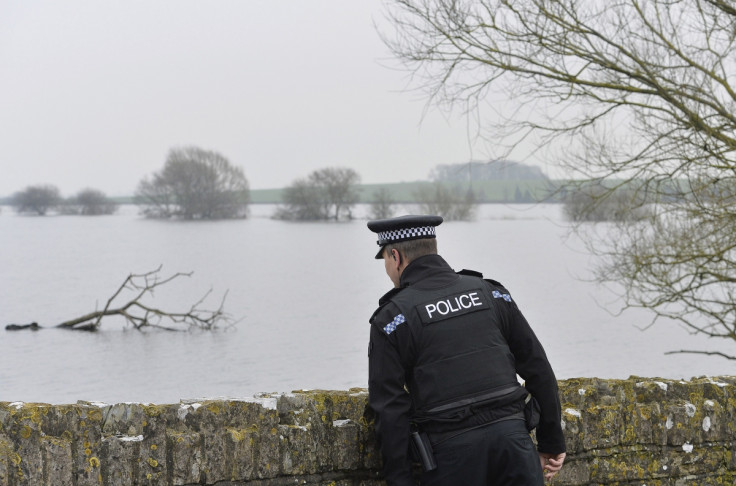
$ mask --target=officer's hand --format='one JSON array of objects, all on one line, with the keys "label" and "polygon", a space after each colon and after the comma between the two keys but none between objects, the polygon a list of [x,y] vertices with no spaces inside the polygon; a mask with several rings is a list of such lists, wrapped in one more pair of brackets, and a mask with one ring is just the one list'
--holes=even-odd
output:
[{"label": "officer's hand", "polygon": [[555,454],[546,453],[538,452],[542,469],[545,476],[545,479],[549,480],[553,478],[561,468],[564,462],[566,455],[565,453]]}]

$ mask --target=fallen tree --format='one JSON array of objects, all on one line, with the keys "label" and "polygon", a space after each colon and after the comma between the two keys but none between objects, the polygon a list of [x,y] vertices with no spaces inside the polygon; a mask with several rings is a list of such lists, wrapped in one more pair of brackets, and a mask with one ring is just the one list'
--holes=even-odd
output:
[{"label": "fallen tree", "polygon": [[[171,331],[181,331],[193,329],[211,330],[224,325],[233,325],[236,321],[224,310],[225,294],[216,309],[210,310],[203,307],[204,302],[211,293],[211,289],[188,309],[180,312],[174,312],[158,308],[143,301],[147,295],[152,295],[156,289],[181,277],[190,277],[193,273],[176,273],[167,277],[161,277],[161,265],[155,270],[140,274],[129,274],[123,282],[107,301],[104,308],[63,322],[54,327],[66,329],[89,331],[98,331],[104,318],[115,316],[123,317],[128,324],[137,330],[153,328]],[[41,327],[36,322],[26,325],[9,324],[5,330],[36,329]],[[133,292],[128,301],[119,306],[122,295]]]}]

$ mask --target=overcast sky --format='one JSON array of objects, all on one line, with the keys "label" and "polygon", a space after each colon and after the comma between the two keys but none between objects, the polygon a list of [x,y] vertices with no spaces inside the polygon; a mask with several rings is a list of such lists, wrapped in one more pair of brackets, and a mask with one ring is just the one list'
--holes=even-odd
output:
[{"label": "overcast sky", "polygon": [[397,66],[377,34],[375,23],[384,24],[381,0],[148,0],[0,0],[0,197],[36,184],[54,184],[67,197],[88,186],[113,195],[132,194],[141,178],[161,169],[170,147],[192,145],[217,151],[244,169],[252,188],[282,187],[316,169],[335,165],[357,169],[365,183],[424,180],[434,165],[490,157],[469,140],[463,115],[448,116],[433,108],[425,115],[426,101],[421,94],[407,90],[407,73],[390,67]]}]

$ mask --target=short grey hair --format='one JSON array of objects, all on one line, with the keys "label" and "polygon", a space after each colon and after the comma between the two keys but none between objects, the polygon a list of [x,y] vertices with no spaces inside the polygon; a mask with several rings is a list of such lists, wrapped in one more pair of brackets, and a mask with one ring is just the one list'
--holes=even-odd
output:
[{"label": "short grey hair", "polygon": [[384,250],[390,253],[394,249],[398,250],[403,257],[409,261],[412,261],[422,256],[434,254],[437,254],[437,242],[436,238],[420,238],[422,239],[417,239],[392,243],[385,245]]}]

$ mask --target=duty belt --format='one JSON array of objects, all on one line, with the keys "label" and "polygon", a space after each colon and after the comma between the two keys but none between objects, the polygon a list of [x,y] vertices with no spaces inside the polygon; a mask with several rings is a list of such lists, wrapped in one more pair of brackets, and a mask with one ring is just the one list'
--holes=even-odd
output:
[{"label": "duty belt", "polygon": [[470,431],[508,420],[525,420],[524,412],[522,411],[492,421],[456,430],[434,433],[428,433],[431,445],[434,446],[440,444],[440,443]]},{"label": "duty belt", "polygon": [[454,422],[459,421],[473,414],[479,409],[490,403],[495,399],[511,393],[520,387],[516,384],[475,397],[463,399],[447,404],[435,407],[424,412],[418,412],[413,418],[413,423],[420,424],[431,421],[436,422]]}]

